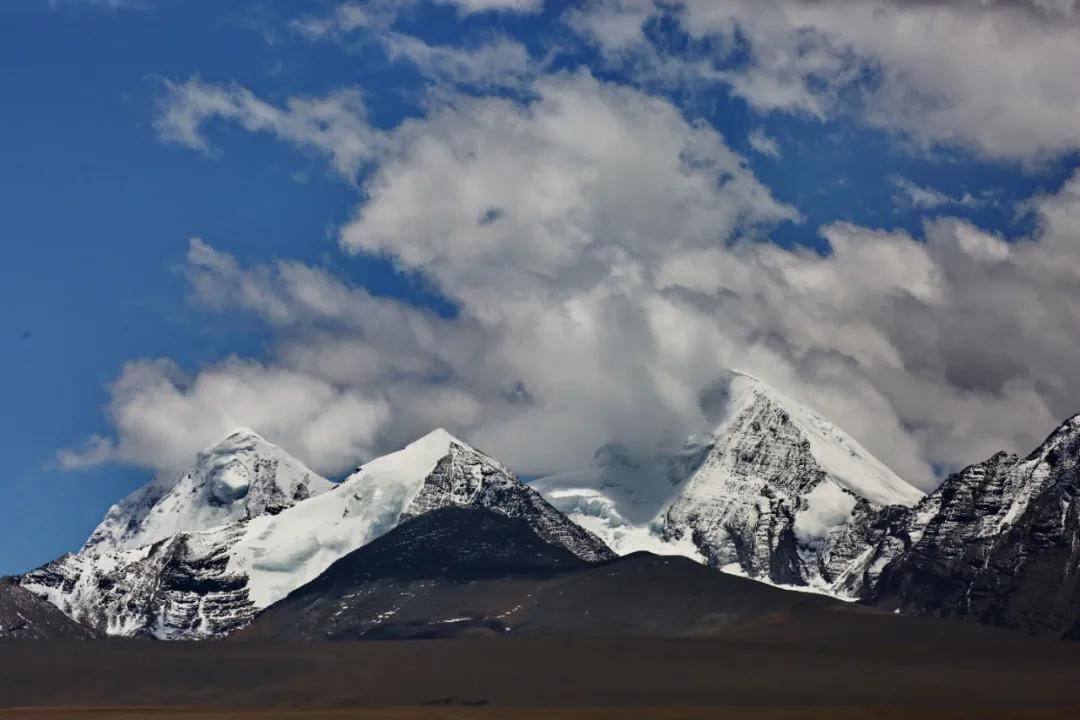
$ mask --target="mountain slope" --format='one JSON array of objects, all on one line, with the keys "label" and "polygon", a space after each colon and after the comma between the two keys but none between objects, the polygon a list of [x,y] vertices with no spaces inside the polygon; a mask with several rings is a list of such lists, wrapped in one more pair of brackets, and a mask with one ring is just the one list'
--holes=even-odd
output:
[{"label": "mountain slope", "polygon": [[0,578],[0,640],[19,639],[54,640],[77,640],[90,639],[98,636],[92,630],[71,620],[54,606],[5,578]]},{"label": "mountain slope", "polygon": [[948,477],[941,487],[911,511],[895,517],[885,538],[873,548],[874,561],[882,568],[877,584],[866,583],[865,596],[871,601],[915,613],[968,618],[995,625],[1020,628],[1034,633],[1080,639],[1080,502],[1080,414],[1063,423],[1036,451],[1023,459],[1003,452]]},{"label": "mountain slope", "polygon": [[700,558],[714,567],[779,584],[814,587],[831,592],[840,591],[836,583],[882,532],[873,525],[884,506],[912,506],[924,495],[900,479],[845,432],[752,376],[731,371],[707,398],[718,424],[706,438],[692,438],[679,449],[651,458],[629,460],[609,453],[598,454],[598,468],[541,479],[535,485],[555,504],[577,522],[595,531],[621,553],[643,548]]},{"label": "mountain slope", "polygon": [[542,537],[589,561],[609,558],[613,554],[599,539],[569,521],[499,463],[439,429],[397,452],[371,461],[339,485],[273,514],[265,514],[200,532],[181,532],[140,548],[103,551],[99,542],[20,577],[19,584],[54,603],[68,615],[111,635],[149,635],[166,639],[217,637],[244,625],[259,611],[321,574],[332,562],[395,527],[402,520],[448,505],[488,507],[509,516],[521,518]]},{"label": "mountain slope", "polygon": [[402,524],[384,536],[338,560],[318,578],[264,611],[236,637],[251,640],[348,640],[546,633],[585,635],[649,635],[669,637],[706,634],[771,613],[796,611],[833,611],[839,604],[826,598],[789,593],[712,571],[684,558],[670,558],[641,553],[602,563],[587,563],[539,537],[527,523],[483,508],[442,508]]}]

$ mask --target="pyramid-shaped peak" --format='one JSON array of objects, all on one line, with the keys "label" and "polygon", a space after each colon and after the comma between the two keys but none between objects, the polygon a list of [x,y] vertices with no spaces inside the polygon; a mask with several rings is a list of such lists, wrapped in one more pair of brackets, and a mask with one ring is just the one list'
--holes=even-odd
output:
[{"label": "pyramid-shaped peak", "polygon": [[451,445],[455,444],[463,447],[472,449],[472,446],[453,435],[445,429],[440,427],[433,430],[406,446],[405,450],[414,449],[439,450],[448,451]]},{"label": "pyramid-shaped peak", "polygon": [[705,415],[713,424],[715,434],[722,433],[728,424],[737,416],[749,407],[764,402],[786,410],[790,407],[801,408],[799,404],[791,400],[757,376],[741,370],[729,369],[722,372],[716,382],[700,395],[701,408]]},{"label": "pyramid-shaped peak", "polygon": [[702,398],[703,408],[716,424],[713,434],[717,441],[718,453],[744,441],[746,437],[756,435],[771,422],[783,422],[797,429],[798,434],[809,444],[810,453],[821,468],[842,486],[858,496],[882,505],[895,504],[914,505],[923,497],[923,493],[900,478],[844,430],[814,410],[786,396],[755,375],[739,370],[727,370],[717,384]]}]

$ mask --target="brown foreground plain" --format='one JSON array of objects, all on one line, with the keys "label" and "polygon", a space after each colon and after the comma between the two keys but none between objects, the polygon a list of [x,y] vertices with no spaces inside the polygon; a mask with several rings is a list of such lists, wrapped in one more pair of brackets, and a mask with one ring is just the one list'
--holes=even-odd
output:
[{"label": "brown foreground plain", "polygon": [[551,636],[283,644],[231,642],[172,643],[132,640],[0,643],[0,718],[203,718],[447,720],[640,720],[846,718],[1080,718],[1080,644],[1030,639],[1015,633],[959,623],[873,613],[815,610],[771,615],[709,637],[689,638]]}]

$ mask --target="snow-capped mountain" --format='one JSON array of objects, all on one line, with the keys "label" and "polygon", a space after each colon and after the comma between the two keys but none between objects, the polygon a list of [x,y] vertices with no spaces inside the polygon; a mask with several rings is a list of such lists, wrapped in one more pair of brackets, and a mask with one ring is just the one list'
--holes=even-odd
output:
[{"label": "snow-capped mountain", "polygon": [[180,532],[197,532],[267,514],[276,514],[300,501],[330,490],[333,484],[251,430],[242,427],[215,445],[200,452],[193,467],[179,478],[156,478],[112,507],[86,542],[84,549],[105,552],[138,548],[173,536]]},{"label": "snow-capped mountain", "polygon": [[832,592],[842,591],[835,583],[881,534],[873,525],[884,506],[913,506],[924,494],[899,478],[844,431],[751,375],[728,372],[712,399],[719,423],[709,435],[688,440],[681,448],[642,459],[606,450],[598,454],[595,468],[540,479],[533,485],[574,520],[597,533],[620,553],[644,549],[696,557],[719,569],[779,584],[811,587]]},{"label": "snow-capped mountain", "polygon": [[[562,546],[586,561],[613,558],[613,553],[595,536],[572,523],[499,463],[442,430],[436,430],[399,451],[371,461],[340,484],[325,491],[312,473],[308,481],[309,497],[282,508],[271,501],[235,509],[236,521],[206,529],[223,497],[239,503],[242,479],[225,447],[254,447],[248,468],[274,465],[284,470],[283,483],[255,480],[270,492],[257,495],[280,499],[273,487],[292,489],[303,466],[274,447],[269,458],[259,454],[268,449],[261,443],[238,442],[235,435],[200,455],[195,467],[175,487],[163,492],[148,490],[131,503],[130,523],[119,509],[94,533],[100,538],[75,555],[67,555],[18,579],[23,587],[47,599],[76,620],[114,635],[148,634],[166,639],[218,637],[246,624],[257,612],[313,579],[337,559],[392,529],[403,520],[446,505],[485,507],[525,521],[542,539]],[[156,510],[164,502],[198,524],[194,529],[155,523]],[[180,531],[134,548],[135,536],[153,537],[167,526]],[[196,497],[185,504],[179,499],[185,492]],[[251,507],[265,508],[261,514],[251,514]]]},{"label": "snow-capped mountain", "polygon": [[[1003,452],[950,476],[939,488],[911,510],[897,513],[882,523],[883,534],[852,574],[851,582],[868,600],[914,613],[966,617],[983,622],[1080,640],[1080,502],[1080,414],[1063,423],[1035,452],[1023,458]],[[859,570],[876,566],[879,578],[862,578]]]}]

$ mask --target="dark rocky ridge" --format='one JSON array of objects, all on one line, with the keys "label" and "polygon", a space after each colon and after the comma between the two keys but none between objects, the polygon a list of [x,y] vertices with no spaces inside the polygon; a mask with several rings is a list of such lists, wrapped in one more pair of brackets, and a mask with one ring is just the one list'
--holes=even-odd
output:
[{"label": "dark rocky ridge", "polygon": [[884,522],[886,529],[873,549],[873,561],[883,566],[878,581],[862,593],[868,602],[917,614],[962,618],[1043,635],[1080,640],[1080,450],[1080,414],[1063,423],[1033,454],[1023,458],[1003,453],[954,474],[914,509],[895,510]]},{"label": "dark rocky ridge", "polygon": [[0,640],[26,639],[43,640],[87,640],[98,636],[96,632],[72,620],[51,604],[27,591],[5,577],[0,579]]},{"label": "dark rocky ridge", "polygon": [[545,542],[525,522],[482,509],[444,508],[419,516],[336,562],[323,575],[268,609],[237,636],[250,640],[335,640],[536,634],[700,636],[775,612],[860,612],[824,596],[792,593],[717,572],[688,559],[640,553],[601,563],[585,563],[562,547]]},{"label": "dark rocky ridge", "polygon": [[450,443],[447,453],[425,479],[420,490],[400,516],[402,522],[443,507],[474,507],[492,510],[511,518],[523,520],[544,541],[562,546],[577,557],[587,561],[611,560],[617,555],[597,537],[569,520],[545,500],[538,492],[524,484],[511,472],[482,452],[455,441]]}]

